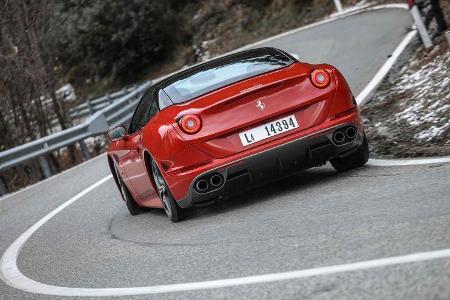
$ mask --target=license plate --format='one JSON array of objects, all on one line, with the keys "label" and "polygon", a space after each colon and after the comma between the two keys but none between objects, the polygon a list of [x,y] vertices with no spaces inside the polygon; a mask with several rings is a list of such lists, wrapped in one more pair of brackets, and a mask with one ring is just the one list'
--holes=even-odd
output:
[{"label": "license plate", "polygon": [[244,147],[246,146],[274,136],[294,129],[299,127],[296,119],[294,115],[292,115],[254,128],[243,132],[238,134]]}]

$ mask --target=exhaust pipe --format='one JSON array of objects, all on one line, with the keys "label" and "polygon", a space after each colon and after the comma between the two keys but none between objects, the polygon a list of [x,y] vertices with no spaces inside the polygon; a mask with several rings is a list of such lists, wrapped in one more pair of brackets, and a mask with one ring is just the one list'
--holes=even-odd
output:
[{"label": "exhaust pipe", "polygon": [[336,144],[340,144],[344,142],[345,138],[345,134],[344,133],[340,131],[336,131],[333,135],[333,139]]},{"label": "exhaust pipe", "polygon": [[215,187],[217,187],[221,186],[223,182],[223,177],[218,174],[213,174],[215,175],[211,176],[210,180],[210,184]]},{"label": "exhaust pipe", "polygon": [[209,184],[208,186],[208,181],[205,180],[205,179],[201,179],[197,181],[195,185],[195,189],[199,192],[205,192],[208,188]]},{"label": "exhaust pipe", "polygon": [[354,128],[356,127],[351,126],[347,128],[345,132],[346,137],[351,141],[352,140],[356,137],[357,133],[356,129]]}]

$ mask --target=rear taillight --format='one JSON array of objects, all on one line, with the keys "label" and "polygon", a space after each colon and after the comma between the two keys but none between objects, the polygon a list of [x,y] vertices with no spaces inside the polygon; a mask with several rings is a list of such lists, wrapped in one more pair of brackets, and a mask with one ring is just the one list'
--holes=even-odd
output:
[{"label": "rear taillight", "polygon": [[196,115],[184,115],[179,121],[180,128],[186,133],[190,134],[194,134],[198,132],[200,130],[201,126],[201,122],[200,118]]},{"label": "rear taillight", "polygon": [[314,85],[319,88],[323,88],[327,87],[330,83],[331,80],[330,75],[326,70],[320,69],[315,69],[311,74],[311,80]]}]

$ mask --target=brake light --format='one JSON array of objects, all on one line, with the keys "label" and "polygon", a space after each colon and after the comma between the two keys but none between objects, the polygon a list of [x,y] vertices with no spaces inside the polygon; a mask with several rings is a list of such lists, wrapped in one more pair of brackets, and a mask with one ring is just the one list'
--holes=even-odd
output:
[{"label": "brake light", "polygon": [[201,122],[200,118],[196,115],[185,115],[180,119],[179,124],[181,129],[186,133],[190,134],[194,134],[198,132],[200,130],[201,126]]},{"label": "brake light", "polygon": [[320,69],[315,69],[311,74],[311,80],[314,85],[319,88],[324,88],[328,86],[331,80],[330,75],[326,70]]}]

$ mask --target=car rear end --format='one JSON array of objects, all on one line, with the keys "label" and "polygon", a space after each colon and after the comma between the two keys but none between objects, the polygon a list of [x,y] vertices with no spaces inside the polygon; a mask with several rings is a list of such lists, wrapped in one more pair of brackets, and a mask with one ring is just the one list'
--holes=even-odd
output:
[{"label": "car rear end", "polygon": [[[234,191],[263,183],[275,177],[279,177],[300,170],[322,165],[331,159],[352,151],[363,142],[363,126],[359,118],[357,106],[349,87],[341,73],[331,65],[312,65],[299,62],[281,52],[289,59],[273,70],[234,82],[199,96],[192,100],[169,106],[165,110],[165,115],[168,120],[173,120],[173,130],[168,135],[167,142],[173,143],[178,140],[188,144],[189,151],[183,155],[185,161],[178,163],[172,159],[166,170],[165,176],[175,198],[182,207],[214,200]],[[261,60],[255,59],[252,63],[262,64],[267,63],[266,58]],[[265,50],[249,54],[259,58]],[[269,55],[278,50],[269,48]],[[269,63],[276,65],[276,57]]]}]

